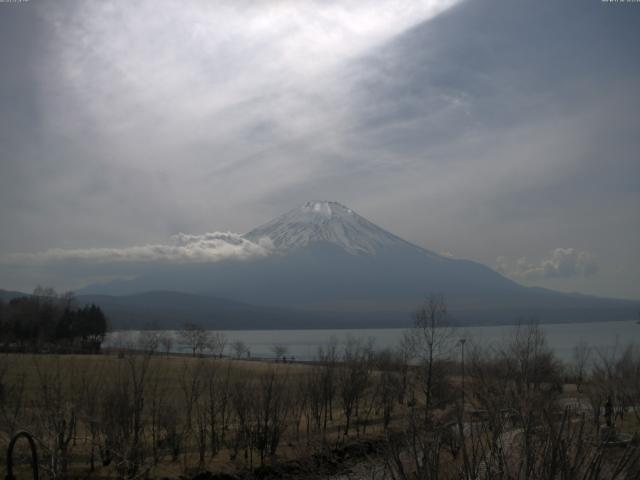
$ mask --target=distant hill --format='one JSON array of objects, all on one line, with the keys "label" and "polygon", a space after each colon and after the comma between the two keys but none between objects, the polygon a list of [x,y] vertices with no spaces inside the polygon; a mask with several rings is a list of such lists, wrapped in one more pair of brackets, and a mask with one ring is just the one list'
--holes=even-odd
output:
[{"label": "distant hill", "polygon": [[[98,305],[107,313],[112,329],[180,329],[185,322],[198,324],[211,329],[286,329],[309,328],[339,328],[343,323],[334,315],[321,315],[316,313],[282,308],[257,306],[208,296],[168,291],[153,291],[136,294],[119,296],[101,295],[79,295],[78,300],[82,304],[94,303]],[[374,319],[371,324],[367,318],[353,319],[352,327],[384,325],[384,323]]]},{"label": "distant hill", "polygon": [[[111,329],[179,329],[186,323],[194,323],[207,328],[224,330],[269,329],[342,328],[389,327],[389,319],[383,315],[371,315],[351,316],[347,323],[341,315],[333,313],[311,312],[300,309],[257,306],[209,296],[169,291],[152,291],[137,294],[116,296],[112,295],[94,294],[79,295],[75,298],[80,305],[93,304],[99,305],[107,316]],[[0,300],[7,302],[12,299],[32,295],[28,293],[0,289]],[[412,318],[408,315],[398,326],[410,326]]]},{"label": "distant hill", "polygon": [[14,298],[24,297],[30,295],[21,292],[4,290],[0,289],[0,299],[1,301],[8,302]]}]

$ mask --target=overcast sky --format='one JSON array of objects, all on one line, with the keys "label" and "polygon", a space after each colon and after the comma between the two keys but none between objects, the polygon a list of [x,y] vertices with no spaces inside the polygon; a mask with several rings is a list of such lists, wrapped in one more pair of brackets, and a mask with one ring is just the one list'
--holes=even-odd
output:
[{"label": "overcast sky", "polygon": [[163,259],[206,258],[213,251],[242,256],[264,254],[265,245],[247,245],[239,235],[257,226],[309,199],[337,200],[397,235],[436,252],[479,261],[524,284],[640,300],[640,3],[609,3],[598,0],[528,1],[515,0],[191,1],[33,1],[0,4],[0,288],[31,290],[38,282],[64,289],[119,275],[135,275],[135,267],[117,268],[108,259],[123,264],[147,245]]}]

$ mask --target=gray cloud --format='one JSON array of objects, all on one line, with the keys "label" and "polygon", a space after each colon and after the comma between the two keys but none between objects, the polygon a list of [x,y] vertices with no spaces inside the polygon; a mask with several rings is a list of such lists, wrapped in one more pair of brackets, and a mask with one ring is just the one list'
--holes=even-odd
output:
[{"label": "gray cloud", "polygon": [[[335,2],[266,2],[74,1],[0,4],[0,56],[9,67],[0,74],[0,222],[0,257],[16,252],[44,252],[56,247],[66,250],[93,250],[91,246],[164,245],[171,232],[246,231],[311,198],[337,199],[402,237],[436,251],[454,251],[456,256],[492,264],[497,256],[533,256],[561,245],[580,245],[598,257],[599,275],[538,277],[536,284],[589,293],[640,298],[640,258],[636,240],[640,232],[639,136],[640,82],[640,9],[633,5],[572,0],[551,3],[526,0]],[[16,267],[0,269],[0,287],[16,287],[38,281],[33,267],[27,277]],[[64,282],[66,270],[60,268],[58,275],[45,281]]]},{"label": "gray cloud", "polygon": [[501,256],[496,259],[497,269],[500,272],[515,279],[534,280],[549,278],[587,277],[596,273],[598,269],[596,260],[592,254],[586,251],[572,248],[556,248],[550,254],[549,258],[544,259],[536,263],[530,263],[526,257],[522,257],[511,263],[506,257]]}]

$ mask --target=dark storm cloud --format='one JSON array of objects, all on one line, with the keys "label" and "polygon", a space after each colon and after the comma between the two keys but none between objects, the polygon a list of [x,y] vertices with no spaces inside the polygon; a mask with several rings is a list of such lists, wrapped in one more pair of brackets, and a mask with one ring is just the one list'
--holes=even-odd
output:
[{"label": "dark storm cloud", "polygon": [[[478,0],[461,2],[394,2],[312,2],[302,9],[299,3],[191,2],[30,2],[9,8],[0,3],[2,59],[16,67],[0,77],[3,130],[0,219],[7,225],[0,242],[0,254],[128,248],[132,245],[165,244],[164,238],[178,231],[246,230],[310,198],[331,198],[342,201],[383,226],[416,243],[496,266],[495,257],[544,259],[562,246],[598,257],[598,273],[591,275],[556,275],[554,288],[581,289],[585,292],[640,297],[637,240],[640,230],[638,173],[640,82],[639,5],[585,1],[554,2]],[[33,283],[34,272],[20,284],[18,270],[0,267],[0,282],[8,286]]]}]

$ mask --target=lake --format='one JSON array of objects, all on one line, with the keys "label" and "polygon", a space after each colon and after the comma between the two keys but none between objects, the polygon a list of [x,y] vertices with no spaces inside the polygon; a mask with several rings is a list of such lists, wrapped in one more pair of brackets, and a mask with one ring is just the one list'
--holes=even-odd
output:
[{"label": "lake", "polygon": [[[372,339],[376,348],[382,349],[396,347],[406,329],[318,329],[316,330],[259,330],[223,331],[227,341],[227,348],[224,354],[231,355],[230,345],[238,340],[244,342],[250,351],[252,357],[273,358],[272,347],[277,344],[287,348],[287,357],[293,357],[297,360],[311,360],[315,358],[319,347],[328,345],[332,340],[342,344],[349,336],[367,340]],[[640,343],[640,325],[633,321],[600,322],[564,324],[542,324],[549,345],[560,360],[571,361],[574,346],[580,342],[585,342],[590,346],[601,350],[625,347],[629,343]],[[500,344],[508,339],[514,332],[516,326],[472,326],[453,328],[453,339],[466,338],[468,346],[475,344],[485,347]],[[111,347],[135,341],[140,332],[136,331],[120,331],[111,333],[106,340],[104,346]],[[174,339],[172,350],[177,353],[189,351],[188,347],[180,343],[180,337],[178,331],[167,331]]]}]

